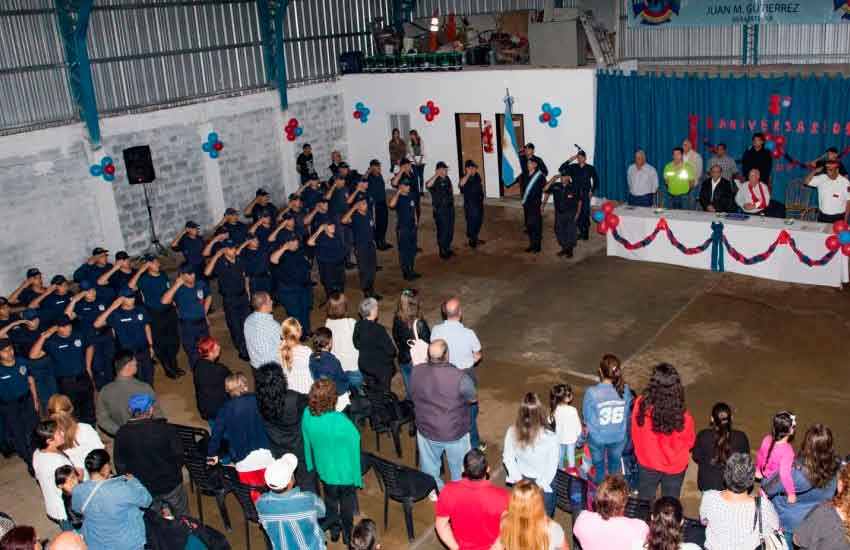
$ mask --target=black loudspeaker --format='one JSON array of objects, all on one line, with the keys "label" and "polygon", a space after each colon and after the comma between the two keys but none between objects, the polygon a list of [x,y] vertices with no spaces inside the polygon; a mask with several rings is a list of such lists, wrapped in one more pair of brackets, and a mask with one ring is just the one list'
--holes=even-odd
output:
[{"label": "black loudspeaker", "polygon": [[123,150],[123,156],[129,181],[131,185],[153,182],[156,178],[150,147],[146,145],[133,147]]}]

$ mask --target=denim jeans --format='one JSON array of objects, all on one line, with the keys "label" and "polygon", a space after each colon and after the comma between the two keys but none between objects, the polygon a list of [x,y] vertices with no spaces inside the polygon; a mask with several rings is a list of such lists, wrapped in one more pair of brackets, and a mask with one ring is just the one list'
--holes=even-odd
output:
[{"label": "denim jeans", "polygon": [[567,458],[567,463],[569,468],[575,468],[575,451],[576,447],[575,443],[572,444],[561,444],[560,449],[559,468],[563,468],[564,464],[564,459]]},{"label": "denim jeans", "polygon": [[440,442],[427,439],[421,433],[417,433],[417,443],[420,455],[420,469],[435,479],[438,489],[442,489],[444,483],[440,476],[440,471],[442,463],[442,456],[445,451],[452,482],[460,480],[462,475],[464,455],[471,449],[469,433],[454,441]]},{"label": "denim jeans", "polygon": [[553,492],[544,492],[543,495],[544,505],[547,515],[551,518],[553,518],[555,513],[557,501],[556,495],[553,490]]},{"label": "denim jeans", "polygon": [[472,448],[478,448],[481,442],[477,422],[479,411],[479,406],[478,401],[470,405],[470,429],[469,427],[470,444]]},{"label": "denim jeans", "polygon": [[661,485],[661,496],[669,496],[679,499],[685,474],[684,470],[677,474],[668,474],[645,467],[639,464],[639,498],[651,502],[655,500],[657,487]]},{"label": "denim jeans", "polygon": [[347,376],[349,384],[352,389],[356,391],[360,389],[363,383],[363,377],[359,369],[354,371],[345,371],[345,375]]},{"label": "denim jeans", "polygon": [[688,205],[688,194],[673,196],[675,195],[668,195],[668,208],[675,210],[682,210],[687,209]]},{"label": "denim jeans", "polygon": [[641,195],[633,195],[629,192],[628,200],[628,204],[632,206],[645,207],[653,207],[654,194],[653,193]]},{"label": "denim jeans", "polygon": [[412,368],[412,362],[408,362],[406,363],[399,363],[399,369],[401,373],[404,385],[405,391],[405,395],[408,396],[410,395],[410,389],[409,387]]},{"label": "denim jeans", "polygon": [[604,444],[594,442],[592,439],[588,439],[588,444],[591,454],[592,462],[595,469],[594,483],[598,485],[604,480],[607,474],[621,474],[621,457],[625,444],[624,440],[619,442]]}]

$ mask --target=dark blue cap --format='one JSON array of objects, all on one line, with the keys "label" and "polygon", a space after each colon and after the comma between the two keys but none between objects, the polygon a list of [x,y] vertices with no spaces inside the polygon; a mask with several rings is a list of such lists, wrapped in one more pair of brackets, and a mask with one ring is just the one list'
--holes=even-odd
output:
[{"label": "dark blue cap", "polygon": [[38,318],[38,310],[29,308],[21,312],[21,318],[29,321],[34,320]]},{"label": "dark blue cap", "polygon": [[147,411],[155,403],[155,399],[151,395],[139,393],[139,394],[132,394],[128,400],[128,408],[131,414],[138,414]]},{"label": "dark blue cap", "polygon": [[61,327],[62,326],[66,326],[72,324],[71,320],[68,316],[63,314],[58,317],[55,322],[56,325]]},{"label": "dark blue cap", "polygon": [[120,290],[119,295],[122,297],[135,297],[135,291],[129,287],[125,287]]},{"label": "dark blue cap", "polygon": [[27,270],[26,275],[27,278],[36,276],[41,275],[41,273],[39,269],[34,267]]},{"label": "dark blue cap", "polygon": [[85,291],[90,290],[95,287],[91,280],[87,279],[83,279],[79,284],[79,286],[80,290]]},{"label": "dark blue cap", "polygon": [[238,214],[237,210],[233,208],[227,208],[224,213],[225,216]]},{"label": "dark blue cap", "polygon": [[194,268],[191,264],[185,263],[178,268],[179,273],[184,274],[191,273],[195,273],[195,269]]},{"label": "dark blue cap", "polygon": [[62,284],[67,282],[67,279],[62,275],[55,275],[51,280],[51,284],[54,285]]}]

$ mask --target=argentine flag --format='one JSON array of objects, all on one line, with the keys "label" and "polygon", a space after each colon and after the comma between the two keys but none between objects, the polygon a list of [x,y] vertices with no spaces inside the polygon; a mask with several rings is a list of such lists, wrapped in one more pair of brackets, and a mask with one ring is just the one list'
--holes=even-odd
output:
[{"label": "argentine flag", "polygon": [[505,187],[510,187],[514,183],[521,172],[521,167],[516,136],[512,116],[512,103],[513,99],[508,93],[505,99],[505,110],[502,140],[501,138],[502,155],[501,166],[502,180]]}]

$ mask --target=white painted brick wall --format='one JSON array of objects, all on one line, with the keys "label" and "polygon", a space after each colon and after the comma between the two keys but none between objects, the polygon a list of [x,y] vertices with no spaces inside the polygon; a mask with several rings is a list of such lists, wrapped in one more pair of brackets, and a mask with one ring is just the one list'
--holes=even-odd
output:
[{"label": "white painted brick wall", "polygon": [[[348,158],[347,149],[345,115],[345,103],[342,94],[335,94],[299,101],[291,102],[288,110],[284,115],[284,125],[292,118],[297,118],[304,132],[295,142],[295,156],[301,153],[303,143],[311,143],[316,171],[322,179],[330,178],[330,172],[327,168],[330,164],[330,155],[333,150],[340,150],[344,159]],[[364,167],[354,166],[359,172],[364,172]],[[297,172],[295,176],[297,181]]]}]

